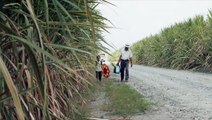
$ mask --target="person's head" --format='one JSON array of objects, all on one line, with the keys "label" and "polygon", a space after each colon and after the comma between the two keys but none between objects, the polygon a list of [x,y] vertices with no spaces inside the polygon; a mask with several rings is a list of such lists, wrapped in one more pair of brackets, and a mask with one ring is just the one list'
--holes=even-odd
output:
[{"label": "person's head", "polygon": [[99,62],[100,59],[100,55],[96,55],[98,56],[96,57]]},{"label": "person's head", "polygon": [[128,51],[129,49],[129,45],[127,43],[125,46],[125,51]]}]

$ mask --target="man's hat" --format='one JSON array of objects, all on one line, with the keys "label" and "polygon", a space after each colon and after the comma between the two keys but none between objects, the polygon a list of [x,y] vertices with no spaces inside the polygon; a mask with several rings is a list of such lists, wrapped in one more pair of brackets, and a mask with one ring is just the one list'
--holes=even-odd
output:
[{"label": "man's hat", "polygon": [[129,44],[126,44],[125,47],[129,48]]}]

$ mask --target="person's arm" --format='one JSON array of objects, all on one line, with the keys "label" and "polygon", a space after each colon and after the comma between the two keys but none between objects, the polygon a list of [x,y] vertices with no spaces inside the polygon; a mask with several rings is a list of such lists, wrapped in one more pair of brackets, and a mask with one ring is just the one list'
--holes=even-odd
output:
[{"label": "person's arm", "polygon": [[95,61],[95,66],[99,65],[98,64],[98,61]]},{"label": "person's arm", "polygon": [[133,55],[130,49],[130,58],[131,68],[133,66],[132,61],[132,57]]},{"label": "person's arm", "polygon": [[103,60],[102,61],[101,59],[100,64],[103,65]]},{"label": "person's arm", "polygon": [[133,66],[132,61],[132,56],[130,59],[131,68]]}]

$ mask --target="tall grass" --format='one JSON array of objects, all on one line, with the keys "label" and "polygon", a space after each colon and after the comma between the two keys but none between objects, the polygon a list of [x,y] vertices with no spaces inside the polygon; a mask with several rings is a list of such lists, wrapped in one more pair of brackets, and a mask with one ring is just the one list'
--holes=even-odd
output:
[{"label": "tall grass", "polygon": [[17,119],[30,119],[34,120],[41,119],[76,119],[80,113],[76,105],[82,105],[86,102],[82,95],[85,93],[92,84],[93,75],[91,71],[94,70],[93,62],[98,51],[106,49],[99,43],[104,40],[101,35],[101,31],[106,28],[104,22],[105,18],[96,10],[96,6],[102,2],[104,2],[100,0],[33,0],[35,1],[28,0],[2,0],[0,3],[0,77],[0,119],[8,119],[12,120]]},{"label": "tall grass", "polygon": [[132,50],[134,54],[134,59],[136,63],[154,66],[164,67],[178,69],[187,69],[205,71],[212,71],[212,17],[212,13],[210,10],[207,19],[200,15],[189,19],[183,22],[177,23],[169,27],[164,29],[160,33],[148,37],[139,41],[132,46]]}]

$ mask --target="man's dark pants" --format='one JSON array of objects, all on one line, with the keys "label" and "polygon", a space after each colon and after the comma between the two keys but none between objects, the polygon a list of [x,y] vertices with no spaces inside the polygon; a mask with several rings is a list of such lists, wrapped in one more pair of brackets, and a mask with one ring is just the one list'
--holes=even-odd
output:
[{"label": "man's dark pants", "polygon": [[[120,68],[121,76],[121,81],[123,81],[124,77],[124,72],[125,74],[125,80],[128,80],[129,78],[129,60],[121,60],[121,70]],[[125,72],[126,70],[126,74]]]}]

